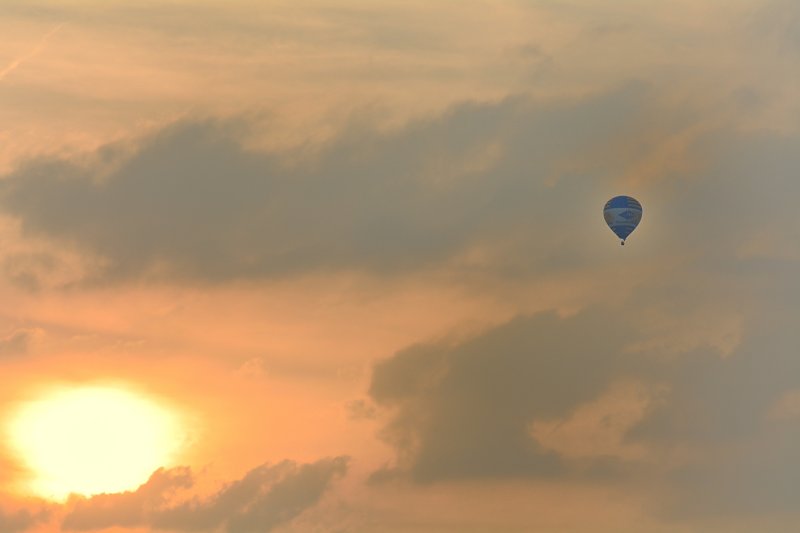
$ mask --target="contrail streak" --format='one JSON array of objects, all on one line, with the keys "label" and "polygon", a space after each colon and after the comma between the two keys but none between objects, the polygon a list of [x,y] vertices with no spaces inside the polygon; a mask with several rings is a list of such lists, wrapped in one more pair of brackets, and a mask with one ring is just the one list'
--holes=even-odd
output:
[{"label": "contrail streak", "polygon": [[49,39],[59,31],[64,26],[63,22],[52,29],[46,34],[42,38],[37,45],[28,52],[20,57],[14,60],[1,70],[0,71],[0,81],[3,81],[6,76],[18,68],[20,65],[29,60],[39,53],[46,45]]}]

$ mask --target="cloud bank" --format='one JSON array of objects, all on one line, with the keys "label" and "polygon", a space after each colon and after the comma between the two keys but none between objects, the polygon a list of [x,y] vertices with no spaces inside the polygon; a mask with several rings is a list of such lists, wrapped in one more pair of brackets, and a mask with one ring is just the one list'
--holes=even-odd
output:
[{"label": "cloud bank", "polygon": [[[110,145],[82,163],[56,159],[33,160],[3,180],[0,207],[19,221],[26,235],[48,238],[97,256],[97,266],[90,274],[95,280],[116,281],[147,277],[207,281],[285,276],[313,271],[350,270],[384,274],[412,271],[443,264],[478,247],[499,248],[501,254],[522,259],[543,271],[579,265],[586,229],[564,221],[584,221],[586,210],[601,200],[601,191],[627,172],[627,144],[648,128],[641,115],[662,113],[652,88],[634,83],[609,93],[552,107],[519,96],[492,103],[464,103],[437,117],[383,133],[355,126],[344,131],[335,141],[311,151],[264,153],[243,148],[242,123],[198,122],[179,123],[141,141],[136,147]],[[671,127],[688,128],[692,117],[673,118]],[[530,253],[533,243],[539,243],[540,253]]]},{"label": "cloud bank", "polygon": [[[729,355],[704,344],[667,357],[644,342],[648,335],[643,318],[619,308],[597,307],[563,319],[551,313],[521,316],[468,339],[455,342],[432,342],[410,347],[379,363],[374,370],[369,396],[392,416],[380,434],[396,451],[395,464],[372,475],[376,483],[402,477],[422,484],[489,479],[624,484],[651,492],[655,513],[670,521],[676,520],[783,515],[797,517],[794,496],[800,488],[794,457],[800,436],[797,430],[800,365],[794,355],[800,339],[797,332],[754,316],[747,318],[741,341]],[[617,384],[638,382],[646,400],[640,414],[617,428],[616,445],[576,455],[532,431],[537,423],[544,423],[556,433],[584,410],[600,402]],[[598,428],[584,426],[577,438],[596,439]],[[633,446],[645,451],[634,457],[626,456],[623,448]],[[610,419],[620,408],[619,404],[605,415]]]}]

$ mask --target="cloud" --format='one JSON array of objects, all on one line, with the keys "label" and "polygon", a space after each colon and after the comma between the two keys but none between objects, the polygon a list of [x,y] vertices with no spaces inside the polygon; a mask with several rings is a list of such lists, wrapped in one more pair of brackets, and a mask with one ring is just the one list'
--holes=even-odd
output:
[{"label": "cloud", "polygon": [[[373,483],[406,478],[418,483],[522,479],[579,483],[624,485],[650,495],[652,508],[665,523],[690,520],[787,517],[790,523],[798,518],[794,497],[800,489],[800,476],[794,458],[799,442],[796,401],[800,385],[800,363],[795,356],[800,337],[793,326],[788,308],[773,301],[767,309],[755,298],[753,313],[746,313],[740,341],[728,354],[702,340],[668,355],[647,340],[652,334],[647,317],[691,300],[682,294],[651,301],[646,307],[630,306],[630,299],[618,306],[599,305],[565,318],[549,313],[518,317],[460,342],[430,342],[410,347],[375,365],[369,396],[389,418],[379,435],[395,449],[395,463],[374,473]],[[643,392],[644,407],[631,411],[630,403],[608,403],[609,394],[630,382]],[[573,439],[583,439],[587,445],[559,447],[558,437],[540,442],[532,426],[556,431],[569,422]],[[607,424],[595,434],[592,427],[575,419],[594,405],[603,406]],[[777,287],[797,287],[796,281],[782,277],[774,279]],[[669,329],[677,337],[684,326],[673,324]],[[604,443],[592,451],[592,439]]]},{"label": "cloud", "polygon": [[633,338],[614,315],[593,311],[562,320],[552,313],[518,318],[462,343],[419,345],[403,351],[375,367],[369,395],[379,404],[396,409],[393,419],[382,435],[397,448],[400,468],[420,482],[482,478],[549,478],[568,475],[568,467],[558,455],[540,446],[530,434],[531,422],[564,418],[579,406],[596,398],[614,381],[631,372],[635,361],[622,350]]},{"label": "cloud", "polygon": [[[19,219],[26,235],[43,237],[84,250],[100,258],[93,279],[111,281],[149,277],[206,281],[284,276],[323,270],[352,270],[383,274],[401,273],[440,265],[476,247],[500,248],[505,256],[523,259],[538,269],[549,270],[579,265],[586,236],[583,228],[560,224],[556,232],[546,229],[550,220],[580,219],[617,177],[625,174],[627,154],[619,149],[645,125],[639,115],[659,112],[651,87],[632,83],[615,91],[553,106],[518,97],[491,103],[465,103],[431,119],[411,123],[398,130],[384,133],[354,125],[329,144],[312,151],[261,153],[243,148],[246,121],[181,122],[141,141],[132,155],[124,155],[131,148],[118,145],[103,148],[89,164],[56,159],[31,160],[3,181],[2,210]],[[675,113],[669,127],[685,127]],[[531,243],[538,243],[541,253],[531,256]]]},{"label": "cloud", "polygon": [[48,513],[44,511],[33,513],[27,510],[21,510],[14,512],[8,512],[0,509],[0,530],[4,533],[20,533],[26,531],[47,519]]},{"label": "cloud", "polygon": [[[763,317],[750,323],[742,342],[731,354],[723,358],[709,350],[693,353],[664,368],[656,379],[667,386],[667,392],[651,404],[641,420],[629,429],[627,439],[632,442],[644,443],[666,453],[676,450],[692,450],[687,459],[666,474],[665,479],[674,488],[662,512],[672,519],[685,519],[710,516],[731,516],[796,514],[794,496],[800,489],[800,470],[793,458],[800,443],[797,412],[790,409],[780,416],[773,415],[784,399],[800,391],[800,364],[795,355],[800,336],[781,316],[782,310],[776,306],[767,322]],[[792,287],[786,280],[780,280],[781,286]]]},{"label": "cloud", "polygon": [[324,459],[312,464],[300,465],[287,461],[271,466],[265,465],[252,470],[242,479],[228,486],[212,498],[202,502],[192,502],[172,508],[161,513],[154,521],[154,525],[161,528],[183,531],[201,531],[223,526],[231,533],[259,530],[268,531],[280,524],[289,521],[318,502],[334,477],[341,475],[346,471],[347,459],[340,457],[333,459]]},{"label": "cloud", "polygon": [[350,420],[372,420],[376,418],[377,412],[373,405],[365,399],[358,399],[347,402],[346,407]]},{"label": "cloud", "polygon": [[[653,507],[666,522],[753,519],[762,529],[783,530],[798,519],[792,497],[800,488],[793,457],[800,435],[795,429],[796,411],[789,401],[800,387],[796,348],[800,344],[793,318],[797,316],[800,288],[795,275],[800,258],[800,224],[792,201],[798,191],[794,170],[800,166],[800,137],[794,132],[710,131],[691,142],[695,165],[691,173],[666,174],[644,184],[646,225],[635,250],[648,256],[648,262],[627,247],[610,268],[603,253],[584,240],[580,243],[589,251],[575,257],[575,280],[591,280],[602,287],[602,299],[587,298],[576,315],[561,317],[551,313],[521,316],[464,340],[427,342],[412,346],[375,366],[369,396],[390,419],[379,433],[396,451],[394,463],[372,475],[375,482],[403,478],[423,483],[494,479],[520,479],[616,485],[650,495]],[[569,424],[569,438],[602,442],[597,451],[553,438],[537,440],[537,428],[555,431]],[[628,384],[647,393],[634,407],[615,407],[609,399]],[[600,409],[617,423],[595,435],[581,415]],[[522,288],[524,279],[540,280],[547,271],[537,270],[513,281]],[[574,230],[549,225],[553,233],[565,235]],[[780,524],[758,521],[786,516]],[[650,259],[661,267],[647,270]]]},{"label": "cloud", "polygon": [[117,526],[122,527],[135,527],[145,524],[152,513],[157,513],[176,489],[191,487],[193,483],[191,473],[187,467],[166,470],[161,468],[153,474],[148,481],[135,491],[130,492],[95,495],[87,499],[76,497],[70,502],[71,508],[63,520],[62,527],[66,530],[74,530],[83,531],[101,529]]},{"label": "cloud", "polygon": [[753,34],[754,38],[762,42],[766,41],[780,57],[784,55],[795,58],[800,51],[800,38],[797,33],[800,29],[800,9],[796,3],[789,0],[772,0],[762,4],[749,23],[748,28]]},{"label": "cloud", "polygon": [[[259,151],[247,148],[249,130],[256,127],[250,119],[179,122],[135,143],[113,143],[81,161],[47,158],[29,161],[8,176],[0,187],[0,208],[19,221],[24,237],[44,239],[63,250],[80,250],[87,264],[75,271],[90,283],[158,279],[188,283],[288,277],[315,272],[350,271],[387,276],[450,267],[453,274],[527,277],[578,271],[596,259],[596,244],[606,231],[597,213],[604,200],[624,189],[645,203],[644,227],[657,228],[663,253],[678,257],[707,250],[716,253],[746,235],[753,241],[772,231],[769,225],[798,226],[785,204],[788,195],[773,195],[775,188],[791,191],[797,188],[788,178],[800,154],[797,134],[735,131],[690,105],[667,106],[658,87],[631,82],[615,90],[553,105],[521,96],[486,103],[464,102],[436,116],[385,132],[355,121],[328,144],[284,151]],[[25,286],[35,287],[60,270],[54,255],[39,253],[6,258],[5,273]]]},{"label": "cloud", "polygon": [[221,529],[230,533],[254,531],[268,531],[295,518],[318,502],[335,478],[344,474],[347,467],[347,458],[338,457],[301,465],[288,460],[274,465],[262,465],[248,472],[243,478],[232,483],[206,499],[175,502],[175,490],[192,487],[193,481],[189,468],[156,471],[148,482],[133,492],[97,495],[87,499],[77,499],[70,503],[71,507],[62,524],[63,529],[85,531],[115,527],[151,527],[167,531],[216,531]]},{"label": "cloud", "polygon": [[0,358],[8,356],[12,356],[25,353],[29,348],[30,344],[37,338],[43,334],[43,330],[32,328],[34,329],[18,329],[12,332],[4,338],[0,338]]},{"label": "cloud", "polygon": [[[615,90],[555,104],[520,96],[487,103],[464,102],[436,116],[385,132],[355,121],[328,144],[291,150],[259,151],[248,148],[248,132],[257,126],[249,119],[179,122],[135,143],[115,143],[80,161],[54,158],[31,160],[10,174],[0,186],[0,209],[18,220],[24,237],[47,241],[59,249],[6,257],[5,274],[26,287],[51,286],[46,281],[65,269],[91,283],[157,279],[188,283],[288,277],[314,272],[353,271],[386,276],[450,267],[453,273],[532,277],[580,270],[597,258],[595,246],[606,230],[596,212],[607,198],[623,190],[645,202],[644,228],[658,229],[663,253],[677,256],[721,250],[746,234],[754,241],[773,231],[769,224],[798,227],[785,203],[790,195],[775,195],[773,191],[797,189],[789,178],[800,153],[797,134],[738,132],[690,105],[664,105],[661,89],[641,83],[629,83]],[[86,264],[79,268],[60,266],[58,256],[78,250]]]},{"label": "cloud", "polygon": [[31,59],[43,50],[50,38],[52,38],[63,26],[63,24],[59,24],[44,35],[38,44],[28,52],[12,61],[5,67],[0,70],[0,83],[12,72],[25,62]]}]

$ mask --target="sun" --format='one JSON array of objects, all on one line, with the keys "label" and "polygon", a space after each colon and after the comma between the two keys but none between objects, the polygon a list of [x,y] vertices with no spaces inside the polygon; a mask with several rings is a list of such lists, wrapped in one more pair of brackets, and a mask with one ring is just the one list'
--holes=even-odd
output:
[{"label": "sun", "polygon": [[181,443],[179,416],[145,396],[126,388],[103,386],[89,386],[49,392],[39,399],[21,404],[9,420],[7,428],[11,448],[32,474],[25,484],[27,491],[48,499],[63,500],[73,493],[87,496],[102,493],[111,493],[133,490],[145,482],[154,471],[170,464]]}]

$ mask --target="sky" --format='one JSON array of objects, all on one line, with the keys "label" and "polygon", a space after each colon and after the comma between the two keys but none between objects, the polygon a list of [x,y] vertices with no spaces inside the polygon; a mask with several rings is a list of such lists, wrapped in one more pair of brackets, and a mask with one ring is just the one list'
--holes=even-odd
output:
[{"label": "sky", "polygon": [[[800,227],[794,201],[800,193],[800,4],[792,0],[604,0],[300,0],[141,0],[4,0],[0,12],[0,438],[0,532],[86,531],[113,533],[192,532],[790,532],[800,527],[800,358],[800,281]],[[605,225],[601,207],[619,193],[641,201],[644,219],[623,248]],[[34,447],[58,466],[60,494],[37,489]],[[68,400],[98,389],[122,392],[151,406],[126,412],[127,399]],[[148,443],[160,452],[123,486],[111,477],[143,458]],[[33,427],[29,406],[42,406],[44,425],[20,448],[18,427]],[[91,491],[81,487],[100,470],[109,476]],[[172,430],[152,429],[164,415]]]}]

